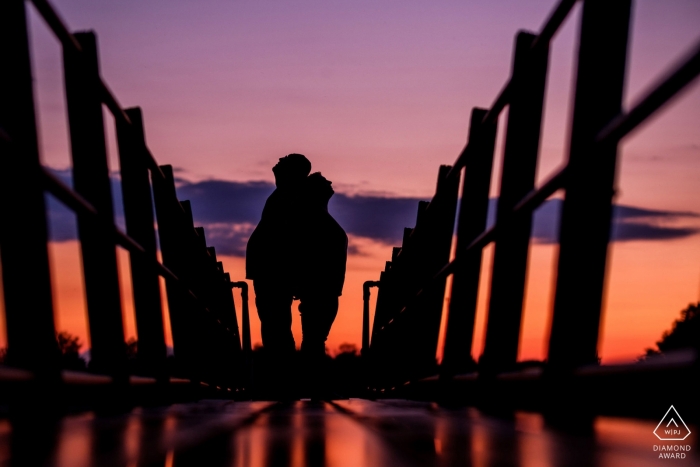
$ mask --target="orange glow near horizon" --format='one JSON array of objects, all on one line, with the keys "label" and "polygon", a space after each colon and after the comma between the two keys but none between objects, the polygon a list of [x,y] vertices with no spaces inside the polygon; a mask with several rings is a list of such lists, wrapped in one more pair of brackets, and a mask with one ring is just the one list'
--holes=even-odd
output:
[{"label": "orange glow near horizon", "polygon": [[[612,244],[608,270],[609,274],[601,328],[599,351],[604,363],[634,359],[654,344],[679,316],[679,312],[689,304],[697,301],[699,281],[696,260],[700,255],[700,246],[693,237],[661,242],[628,242]],[[551,312],[557,246],[532,244],[531,250],[519,356],[520,360],[545,360]],[[336,354],[341,344],[355,344],[359,350],[361,343],[362,283],[367,280],[376,280],[385,260],[391,255],[391,247],[364,239],[351,238],[361,253],[349,256],[347,277],[338,315],[328,338],[327,347],[330,354]],[[84,344],[83,351],[90,347],[78,241],[49,243],[57,331],[67,331],[79,337]],[[493,246],[485,249],[482,264],[482,276],[474,335],[473,355],[477,360],[483,349],[489,277]],[[119,262],[126,339],[136,338],[130,282],[128,278],[128,254],[120,249]],[[235,281],[244,275],[244,258],[222,255],[225,268]],[[257,315],[252,284],[248,281],[250,285],[251,336],[254,346],[261,343],[259,322]],[[297,347],[301,342],[300,318],[295,300],[293,314],[293,331]],[[163,291],[167,345],[172,345],[167,312],[167,300]],[[240,292],[233,291],[239,323],[241,318]],[[5,323],[0,320],[0,347],[6,346]],[[373,314],[377,292],[373,290],[371,309]]]},{"label": "orange glow near horizon", "polygon": [[[81,352],[91,347],[82,265],[80,246],[79,241],[70,241],[66,242],[49,242],[48,246],[53,300],[54,304],[54,316],[56,331],[60,332],[65,331],[80,338],[83,345]],[[124,290],[121,288],[122,295]]]}]

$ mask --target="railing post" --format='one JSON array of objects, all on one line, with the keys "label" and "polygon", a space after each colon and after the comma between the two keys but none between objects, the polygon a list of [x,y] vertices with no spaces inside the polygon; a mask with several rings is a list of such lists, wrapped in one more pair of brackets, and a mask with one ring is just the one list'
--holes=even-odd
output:
[{"label": "railing post", "polygon": [[242,312],[241,323],[241,345],[243,361],[242,363],[243,381],[243,388],[249,391],[252,380],[252,353],[250,329],[249,303],[248,284],[244,281],[239,281],[237,282],[231,282],[231,287],[241,289]]},{"label": "railing post", "polygon": [[380,283],[376,281],[365,281],[363,284],[363,310],[362,333],[362,339],[361,356],[366,359],[368,355],[370,343],[370,303],[370,287],[379,287]]},{"label": "railing post", "polygon": [[157,257],[152,197],[145,151],[145,141],[141,108],[130,108],[125,111],[132,124],[117,120],[117,136],[119,148],[121,183],[127,234],[144,248],[146,254],[130,253],[132,288],[133,292],[138,341],[138,359],[142,370],[151,374],[161,374],[165,369],[166,351],[158,273],[155,268]]},{"label": "railing post", "polygon": [[[96,36],[91,31],[74,34],[82,49],[79,53],[64,47],[64,63],[66,94],[73,166],[73,182],[75,190],[96,208],[104,219],[113,219],[113,206],[106,152]],[[124,375],[126,370],[126,357],[115,242],[112,235],[107,232],[100,221],[78,214],[78,228],[81,245],[91,344],[91,368],[97,371]]]},{"label": "railing post", "polygon": [[[501,222],[524,196],[534,188],[541,128],[548,59],[548,47],[535,51],[530,49],[536,35],[519,31],[516,38],[507,126],[500,191],[497,208],[497,222]],[[498,371],[510,368],[516,363],[519,344],[532,218],[532,214],[525,216],[499,235],[495,244],[491,291],[484,352],[480,361],[486,372]]]},{"label": "railing post", "polygon": [[560,231],[560,245],[552,326],[549,345],[548,361],[552,367],[564,369],[597,362],[597,351],[608,244],[610,233],[616,167],[617,143],[612,143],[601,147],[593,144],[596,134],[621,110],[625,73],[631,5],[631,0],[608,1],[602,0],[586,0],[583,6],[573,118],[565,197],[563,204]]},{"label": "railing post", "polygon": [[395,293],[392,301],[391,314],[387,316],[387,320],[395,318],[401,309],[418,291],[423,277],[427,273],[424,262],[424,246],[421,237],[425,235],[425,222],[427,209],[430,203],[426,201],[419,201],[418,203],[415,226],[408,238],[405,238],[400,249],[393,248],[391,261],[392,265],[392,275],[394,279]]},{"label": "railing post", "polygon": [[448,165],[440,165],[436,192],[425,213],[423,224],[418,228],[422,229],[422,246],[420,266],[422,270],[418,289],[423,289],[424,293],[419,302],[413,329],[418,340],[413,344],[419,351],[417,355],[419,365],[424,364],[425,372],[432,374],[435,370],[438,341],[445,295],[446,278],[433,282],[433,277],[449,262],[455,222],[459,185],[459,176],[449,176],[452,167]]},{"label": "railing post", "polygon": [[[376,387],[383,380],[387,378],[388,374],[385,364],[392,347],[392,337],[389,330],[384,328],[392,318],[392,314],[398,300],[398,279],[393,268],[393,264],[388,261],[385,264],[385,270],[380,273],[380,288],[378,293],[371,333],[370,348],[371,361],[368,367],[368,383]],[[393,371],[393,366],[388,370]]]},{"label": "railing post", "polygon": [[152,182],[160,246],[164,265],[178,277],[180,284],[170,280],[166,281],[166,287],[175,356],[178,361],[178,366],[194,378],[197,374],[194,359],[195,346],[192,326],[188,321],[191,317],[192,312],[189,308],[191,300],[185,289],[186,285],[185,277],[186,265],[183,259],[182,231],[182,218],[184,214],[176,196],[172,167],[168,165],[159,166],[165,178],[163,179],[152,172]]},{"label": "railing post", "polygon": [[232,361],[232,365],[228,370],[232,380],[237,388],[246,387],[247,381],[246,375],[247,369],[241,336],[238,324],[232,288],[233,288],[229,273],[223,273],[223,265],[220,261],[218,264],[222,272],[223,282],[219,287],[220,292],[223,296],[225,310],[230,310],[227,314],[229,322],[225,325],[230,332],[226,336],[227,346],[230,350]]},{"label": "railing post", "polygon": [[197,256],[201,257],[201,273],[204,284],[203,291],[205,301],[211,314],[208,318],[205,316],[207,323],[213,330],[213,335],[218,336],[214,343],[211,355],[216,355],[213,369],[218,378],[229,388],[234,387],[240,363],[241,346],[229,274],[224,272],[223,262],[217,261],[215,247],[206,247],[205,232],[201,226],[194,229],[197,235],[196,240],[199,244]]},{"label": "railing post", "polygon": [[236,310],[232,292],[232,283],[229,273],[222,273],[223,282],[219,282],[219,289],[223,299],[224,311],[228,311],[225,316],[226,320],[226,325],[229,329],[232,337],[239,352],[242,348],[241,334],[239,329]]},{"label": "railing post", "polygon": [[[185,279],[186,283],[196,296],[197,300],[190,300],[191,306],[189,310],[188,323],[194,347],[193,349],[197,367],[199,371],[204,370],[205,380],[218,377],[218,369],[213,357],[218,353],[217,348],[221,343],[215,324],[217,309],[206,280],[207,269],[205,265],[206,259],[206,241],[195,229],[191,204],[189,200],[183,200],[179,202],[183,212],[180,235],[180,252],[181,258],[184,262],[185,268],[178,276]],[[205,313],[204,306],[211,312]]]},{"label": "railing post", "polygon": [[380,279],[379,281],[381,285],[377,294],[377,302],[375,308],[375,313],[374,318],[372,321],[372,329],[370,341],[370,348],[374,349],[375,345],[380,340],[376,338],[379,335],[376,331],[380,329],[388,320],[386,318],[387,311],[390,306],[390,293],[393,293],[393,282],[390,282],[392,278],[390,276],[391,262],[386,261],[385,270],[380,273]]},{"label": "railing post", "polygon": [[469,252],[464,251],[469,245],[486,227],[491,177],[497,128],[497,123],[481,123],[488,110],[473,108],[471,116],[468,144],[470,148],[464,176],[458,220],[455,258],[459,261],[459,265],[453,276],[443,355],[441,366],[441,377],[447,377],[469,370],[472,362],[471,354],[482,258],[482,248]]},{"label": "railing post", "polygon": [[34,370],[44,383],[58,380],[59,359],[56,342],[47,243],[46,213],[38,148],[25,5],[23,0],[0,1],[0,42],[2,49],[0,57],[3,67],[0,77],[0,198],[0,217],[4,225],[0,230],[0,246],[8,346],[7,363]]}]

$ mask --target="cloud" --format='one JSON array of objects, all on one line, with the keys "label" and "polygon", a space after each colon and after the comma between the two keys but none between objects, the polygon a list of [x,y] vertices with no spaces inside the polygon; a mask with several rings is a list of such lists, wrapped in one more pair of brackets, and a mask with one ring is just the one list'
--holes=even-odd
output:
[{"label": "cloud", "polygon": [[215,246],[217,253],[221,254],[241,257],[245,256],[247,242],[256,225],[249,223],[214,223],[204,224],[205,228],[205,236],[208,245]]},{"label": "cloud", "polygon": [[[681,222],[686,224],[689,219],[700,217],[697,213],[690,212],[655,210],[623,205],[613,205],[612,241],[653,240],[665,240],[685,237],[695,234],[700,230],[697,226],[681,225],[673,225]],[[544,203],[539,209],[535,211],[532,236],[535,241],[539,243],[549,244],[558,242],[558,228],[561,209],[564,202],[560,199],[552,199]]]},{"label": "cloud", "polygon": [[[265,201],[274,188],[274,184],[263,181],[247,181],[243,182],[214,180],[195,182],[181,181],[176,189],[180,200],[190,200],[196,225],[204,227],[208,244],[215,247],[220,254],[244,256],[246,243],[260,217]],[[330,211],[350,236],[369,239],[387,244],[400,245],[404,227],[414,227],[419,198],[392,196],[336,193],[329,205]],[[612,241],[649,240],[665,240],[686,237],[697,233],[700,229],[688,220],[700,217],[697,213],[655,210],[617,204],[614,208]],[[558,226],[562,200],[554,199],[546,202],[535,212],[533,227],[533,238],[537,243],[554,244],[558,239]],[[58,202],[50,199],[48,204],[51,239],[55,241],[76,239],[75,216]],[[120,185],[116,176],[111,179],[117,222],[123,228]],[[496,199],[491,199],[489,209],[489,226],[494,222]],[[70,185],[70,171],[56,171],[57,176]]]},{"label": "cloud", "polygon": [[[76,216],[73,211],[68,208],[62,203],[52,196],[47,193],[45,197],[47,209],[47,217],[50,240],[58,242],[73,240],[77,238],[77,225]],[[118,174],[113,174],[110,178],[111,189],[113,198],[113,205],[116,224],[123,230],[125,230],[121,192],[121,186]],[[69,187],[73,187],[71,169],[53,169],[49,168],[53,175]]]},{"label": "cloud", "polygon": [[[254,227],[258,222],[266,200],[275,188],[272,183],[259,181],[237,182],[211,180],[180,185],[177,189],[179,199],[190,199],[195,221],[206,228],[207,241],[216,247],[219,252],[243,257],[245,251],[245,245]],[[329,211],[350,235],[369,238],[386,243],[393,243],[402,238],[404,226],[414,225],[419,199],[413,198],[349,195],[338,193],[329,202]],[[240,229],[240,224],[246,225],[247,229]]]},{"label": "cloud", "polygon": [[274,185],[268,182],[260,181],[237,182],[214,180],[207,180],[194,183],[184,183],[177,188],[178,197],[182,200],[190,200],[196,221],[204,224],[215,223],[257,223],[267,198],[274,190]]},{"label": "cloud", "polygon": [[340,193],[333,196],[329,205],[329,210],[341,225],[345,228],[348,233],[360,237],[366,237],[386,243],[394,243],[402,241],[404,227],[414,227],[417,213],[419,198],[385,197],[356,195],[348,196]]}]

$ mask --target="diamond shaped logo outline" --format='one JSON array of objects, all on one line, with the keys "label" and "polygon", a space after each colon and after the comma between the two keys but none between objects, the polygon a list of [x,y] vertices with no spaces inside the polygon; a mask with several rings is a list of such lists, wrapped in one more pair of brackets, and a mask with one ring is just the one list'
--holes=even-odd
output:
[{"label": "diamond shaped logo outline", "polygon": [[[656,437],[660,440],[669,441],[681,441],[686,439],[691,433],[690,429],[687,426],[678,412],[672,404],[664,415],[659,423],[656,427],[653,432]],[[657,434],[657,431],[661,425],[664,421],[671,410],[672,410],[681,422],[683,426],[687,432],[682,438],[663,438]],[[670,420],[675,422],[674,417]],[[669,424],[671,423],[669,420]]]}]

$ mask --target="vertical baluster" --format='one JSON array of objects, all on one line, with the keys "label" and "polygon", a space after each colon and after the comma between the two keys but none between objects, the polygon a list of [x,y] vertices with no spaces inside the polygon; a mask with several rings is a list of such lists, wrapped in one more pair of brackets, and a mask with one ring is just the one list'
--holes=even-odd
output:
[{"label": "vertical baluster", "polygon": [[391,314],[398,299],[397,294],[398,289],[397,278],[391,262],[387,261],[385,265],[385,270],[380,275],[380,280],[382,285],[378,294],[370,346],[372,358],[371,370],[373,386],[378,386],[387,375],[387,371],[394,368],[387,365],[391,349],[390,330],[386,328],[391,318]]},{"label": "vertical baluster", "polygon": [[481,123],[487,111],[476,107],[472,111],[469,134],[469,154],[465,170],[458,221],[455,257],[459,262],[453,277],[441,371],[441,376],[446,377],[469,370],[472,362],[471,354],[482,258],[482,248],[467,253],[465,248],[484,231],[486,227],[491,177],[497,127],[497,123]]},{"label": "vertical baluster", "polygon": [[[510,213],[514,207],[534,186],[539,146],[549,50],[531,51],[530,47],[536,36],[525,32],[517,33],[513,66],[513,76],[506,134],[500,192],[497,208],[497,223]],[[526,277],[529,243],[531,232],[532,214],[523,216],[507,230],[500,233],[495,244],[491,291],[484,353],[481,360],[486,371],[497,371],[512,368],[517,359]]]},{"label": "vertical baluster", "polygon": [[[216,282],[220,278],[217,270],[216,257],[213,248],[208,248],[206,244],[206,237],[203,227],[195,227],[192,221],[191,225],[194,233],[192,246],[193,250],[194,268],[197,278],[197,295],[206,305],[217,319],[221,319],[223,315],[219,301],[219,296]],[[193,219],[191,203],[186,200],[181,202],[187,214],[189,219]]]},{"label": "vertical baluster", "polygon": [[554,307],[548,359],[552,367],[567,368],[596,362],[607,253],[611,222],[616,167],[617,143],[593,147],[594,136],[621,110],[623,91],[631,5],[630,0],[611,2],[600,0],[586,0],[583,7],[569,161],[560,230],[560,246]]},{"label": "vertical baluster", "polygon": [[[212,310],[217,318],[222,322],[222,326],[229,328],[232,337],[238,338],[235,304],[234,305],[230,284],[226,280],[226,276],[222,261],[217,261],[216,252],[214,247],[207,247],[206,252],[208,284],[212,298]],[[203,229],[200,237],[204,237]],[[240,340],[237,345],[240,349]]]},{"label": "vertical baluster", "polygon": [[152,174],[152,182],[160,246],[164,264],[169,269],[180,279],[180,284],[170,280],[166,281],[166,287],[175,356],[178,362],[178,367],[194,379],[198,378],[199,373],[195,363],[195,329],[190,323],[192,313],[191,306],[191,300],[186,290],[187,284],[186,278],[188,270],[184,258],[184,254],[182,246],[182,220],[183,212],[176,196],[172,167],[168,165],[159,166],[164,176],[163,180],[156,174]]},{"label": "vertical baluster", "polygon": [[238,325],[237,314],[234,299],[233,301],[232,283],[229,273],[223,273],[223,282],[222,293],[224,297],[226,310],[229,310],[228,315],[228,320],[227,324],[232,334],[231,336],[234,340],[239,351],[242,350],[243,344],[241,337],[241,333]]},{"label": "vertical baluster", "polygon": [[243,377],[241,382],[242,386],[245,390],[249,390],[252,379],[252,354],[250,328],[249,303],[248,284],[243,281],[238,282],[232,282],[231,286],[235,288],[241,288],[242,311],[241,326],[242,327],[241,334],[242,366],[241,372]]},{"label": "vertical baluster", "polygon": [[238,365],[243,345],[240,330],[238,325],[237,314],[233,297],[232,287],[229,273],[224,273],[221,291],[224,309],[229,311],[227,314],[228,318],[225,324],[228,329],[227,340],[231,349],[232,357]]},{"label": "vertical baluster", "polygon": [[[406,304],[415,297],[424,278],[425,272],[425,238],[430,228],[425,224],[428,217],[427,210],[430,203],[426,201],[419,201],[417,211],[415,227],[404,241],[400,250],[393,249],[389,279],[390,289],[385,313],[382,317],[384,331],[381,332],[381,358],[382,366],[377,369],[381,372],[378,381],[382,385],[403,383],[416,366],[414,362],[420,353],[419,344],[413,339],[416,331],[415,316],[408,316],[400,313]],[[415,314],[416,308],[411,311]]]},{"label": "vertical baluster", "polygon": [[388,297],[390,288],[389,277],[391,266],[391,262],[386,262],[385,270],[380,273],[380,279],[379,281],[381,285],[377,294],[377,301],[375,307],[374,319],[372,321],[372,328],[370,344],[370,348],[374,347],[378,330],[385,324],[385,320],[381,320],[387,305]]},{"label": "vertical baluster", "polygon": [[413,231],[413,229],[411,228],[404,228],[403,232],[402,243],[402,244],[406,244],[411,235]]},{"label": "vertical baluster", "polygon": [[179,201],[183,214],[181,217],[180,232],[182,255],[186,265],[186,274],[188,283],[191,289],[200,299],[205,300],[205,294],[201,290],[204,285],[204,281],[202,275],[202,267],[204,259],[202,255],[206,248],[206,243],[204,237],[200,238],[195,228],[190,200]]},{"label": "vertical baluster", "polygon": [[445,295],[445,287],[446,279],[434,281],[434,277],[449,260],[454,228],[459,185],[459,176],[447,177],[452,166],[440,165],[436,193],[426,213],[427,218],[424,226],[427,230],[424,240],[425,244],[424,274],[419,289],[424,289],[424,293],[417,308],[415,328],[419,351],[418,360],[421,364],[420,373],[433,374],[435,370],[435,360]]},{"label": "vertical baluster", "polygon": [[427,209],[430,203],[426,201],[419,201],[417,211],[416,220],[416,224],[409,237],[402,245],[402,253],[400,258],[392,256],[392,270],[395,278],[396,292],[391,318],[394,318],[397,314],[417,292],[422,279],[425,273],[423,261],[424,261],[424,240],[426,227],[425,222]]},{"label": "vertical baluster", "polygon": [[242,308],[242,319],[241,324],[242,328],[241,339],[241,344],[243,352],[250,352],[252,348],[251,344],[250,327],[249,300],[248,287],[246,282],[240,281],[242,282],[233,284],[241,284],[242,294],[241,298]]},{"label": "vertical baluster", "polygon": [[146,254],[130,253],[132,285],[138,341],[138,358],[141,369],[149,374],[161,374],[165,369],[166,351],[158,274],[154,266],[157,259],[157,253],[152,204],[152,197],[145,151],[145,141],[141,108],[125,109],[131,124],[117,120],[117,137],[119,149],[122,194],[127,234],[143,247]]},{"label": "vertical baluster", "polygon": [[224,272],[223,262],[217,260],[214,246],[206,249],[209,256],[210,267],[212,271],[211,284],[217,308],[216,316],[221,320],[216,330],[222,335],[221,350],[224,363],[219,370],[229,388],[234,386],[238,370],[240,370],[240,363],[241,343],[238,328],[235,306],[231,289],[230,275]]},{"label": "vertical baluster", "polygon": [[0,247],[8,345],[7,363],[35,370],[43,382],[57,381],[59,360],[56,342],[47,243],[46,210],[41,175],[34,106],[25,3],[20,0],[0,2],[0,41],[3,45],[1,55],[4,70],[0,74],[0,183],[0,215],[3,225],[0,229]]},{"label": "vertical baluster", "polygon": [[[206,278],[207,273],[206,262],[206,240],[195,229],[191,204],[189,200],[181,200],[180,204],[183,210],[181,229],[181,253],[186,265],[187,275],[187,282],[198,299],[191,301],[189,324],[196,330],[192,333],[195,346],[194,350],[198,367],[203,369],[207,379],[211,380],[217,372],[217,365],[213,358],[218,353],[214,350],[220,343],[220,337],[215,326],[216,310]],[[205,312],[205,307],[209,308],[209,313]]]},{"label": "vertical baluster", "polygon": [[226,318],[221,327],[223,331],[224,345],[228,362],[222,369],[225,377],[226,383],[228,388],[240,387],[244,379],[242,361],[241,343],[233,298],[232,287],[229,273],[223,273],[223,265],[219,262],[221,274],[220,273],[221,280],[217,281],[218,292],[221,298],[222,308]]},{"label": "vertical baluster", "polygon": [[365,281],[363,284],[363,304],[362,339],[361,356],[367,359],[370,345],[370,303],[370,287],[380,287],[380,281]]},{"label": "vertical baluster", "polygon": [[[74,34],[83,49],[80,53],[64,47],[64,64],[67,104],[73,167],[73,182],[75,190],[90,203],[107,220],[113,220],[113,206],[106,152],[96,36],[91,31]],[[78,215],[78,228],[81,245],[91,344],[91,367],[97,371],[119,374],[126,372],[126,358],[121,304],[115,243],[112,235],[107,232],[102,222],[83,215]]]}]

